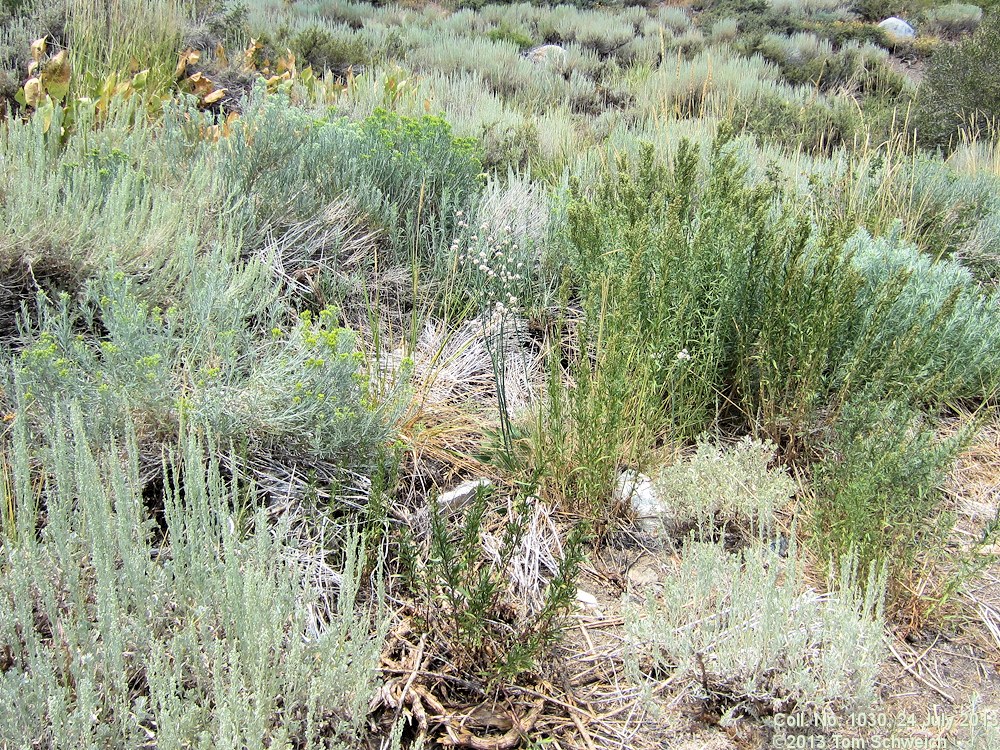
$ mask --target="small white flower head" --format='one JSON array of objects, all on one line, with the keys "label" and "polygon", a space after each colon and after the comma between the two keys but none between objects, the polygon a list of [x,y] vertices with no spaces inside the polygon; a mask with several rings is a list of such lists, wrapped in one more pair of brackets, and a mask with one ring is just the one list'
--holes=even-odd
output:
[{"label": "small white flower head", "polygon": [[464,215],[464,211],[463,210],[459,210],[457,211],[456,212],[456,217],[461,217]]},{"label": "small white flower head", "polygon": [[686,348],[684,348],[676,354],[676,358],[679,360],[687,360],[691,359],[691,356]]}]

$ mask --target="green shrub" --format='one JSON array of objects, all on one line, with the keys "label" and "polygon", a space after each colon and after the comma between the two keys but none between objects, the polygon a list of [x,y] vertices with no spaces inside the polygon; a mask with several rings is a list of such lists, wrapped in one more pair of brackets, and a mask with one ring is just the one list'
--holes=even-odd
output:
[{"label": "green shrub", "polygon": [[297,33],[289,42],[290,49],[297,55],[297,64],[301,67],[310,66],[319,74],[327,70],[333,71],[338,73],[368,62],[369,56],[361,40],[340,28],[340,34],[320,26],[311,26]]},{"label": "green shrub", "polygon": [[[448,518],[450,511],[432,500],[430,533],[426,553],[418,558],[411,589],[424,598],[420,601],[422,628],[437,642],[434,651],[462,674],[484,678],[489,686],[514,682],[537,668],[559,638],[560,619],[573,608],[576,594],[575,580],[583,559],[584,528],[578,525],[561,544],[545,508],[528,498],[518,498],[499,513],[503,531],[497,535],[487,534],[487,528],[496,526],[497,515],[491,508],[489,491],[480,486],[470,504],[454,522]],[[523,572],[530,558],[537,556],[541,569],[534,574]]]},{"label": "green shrub", "polygon": [[531,47],[534,43],[533,37],[520,30],[515,30],[504,26],[500,26],[489,31],[487,35],[491,40],[499,42],[510,42],[522,48],[526,48]]},{"label": "green shrub", "polygon": [[85,414],[74,406],[69,422],[59,419],[49,426],[42,442],[32,441],[20,419],[4,446],[4,480],[0,487],[0,653],[6,658],[0,677],[0,738],[14,746],[135,748],[152,741],[159,747],[236,746],[261,749],[285,743],[337,748],[357,747],[374,683],[383,636],[382,616],[358,598],[362,553],[350,539],[342,549],[302,550],[287,518],[273,524],[266,510],[247,503],[252,488],[232,484],[193,435],[185,436],[163,465],[161,495],[150,499],[163,507],[155,520],[145,506],[136,435],[127,431],[125,443],[96,448],[86,439]]},{"label": "green shrub", "polygon": [[957,145],[961,131],[986,134],[991,133],[1000,112],[1000,14],[993,14],[986,19],[973,36],[953,44],[941,45],[931,58],[924,80],[918,92],[914,125],[917,137],[926,145],[947,147]]},{"label": "green shrub", "polygon": [[811,539],[822,558],[837,561],[853,556],[864,566],[874,563],[888,566],[894,594],[900,593],[899,586],[909,582],[919,564],[929,562],[925,558],[942,549],[943,535],[949,528],[940,488],[966,435],[962,433],[941,441],[919,413],[899,402],[880,400],[876,394],[863,394],[845,407],[830,446],[829,456],[817,465],[814,472],[816,498],[812,507]]},{"label": "green shrub", "polygon": [[892,16],[896,16],[902,13],[906,4],[904,0],[855,0],[851,7],[865,20],[876,23]]},{"label": "green shrub", "polygon": [[837,408],[863,387],[877,384],[893,397],[935,407],[952,398],[989,399],[995,389],[997,302],[977,289],[970,275],[953,262],[935,262],[908,248],[856,238],[849,243],[811,224],[802,206],[769,181],[751,187],[734,148],[715,146],[704,187],[697,190],[699,157],[689,145],[679,147],[672,171],[657,163],[650,148],[633,163],[621,162],[616,171],[606,171],[592,195],[575,194],[569,210],[569,251],[563,255],[564,289],[585,317],[574,329],[568,368],[574,387],[565,388],[566,371],[556,367],[535,430],[533,464],[541,470],[544,490],[592,518],[604,516],[617,467],[641,464],[654,444],[695,436],[719,424],[738,424],[771,438],[788,458],[810,448],[810,435],[817,420],[835,418]]},{"label": "green shrub", "polygon": [[983,17],[983,10],[977,5],[956,2],[932,8],[924,12],[921,32],[954,35],[973,32],[979,25]]},{"label": "green shrub", "polygon": [[449,124],[437,116],[405,117],[381,109],[357,124],[341,118],[330,121],[317,119],[277,98],[258,95],[235,126],[235,134],[219,144],[223,152],[221,171],[233,220],[249,244],[302,219],[316,216],[332,202],[347,195],[380,227],[386,231],[394,248],[408,257],[414,246],[428,253],[428,228],[440,232],[451,226],[455,212],[466,208],[481,188],[481,159],[478,147],[470,140],[453,137]]}]

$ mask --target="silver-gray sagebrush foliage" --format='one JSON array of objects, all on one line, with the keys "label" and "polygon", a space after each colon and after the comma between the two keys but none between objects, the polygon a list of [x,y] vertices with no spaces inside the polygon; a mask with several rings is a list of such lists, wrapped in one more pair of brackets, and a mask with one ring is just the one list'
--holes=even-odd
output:
[{"label": "silver-gray sagebrush foliage", "polygon": [[[228,481],[199,438],[184,436],[163,465],[162,511],[154,521],[144,505],[135,438],[97,448],[87,440],[83,413],[74,407],[68,420],[56,420],[43,444],[29,445],[24,423],[16,420],[2,455],[0,559],[0,746],[51,748],[278,748],[356,748],[373,684],[381,645],[380,615],[357,598],[364,555],[353,541],[340,551],[315,549],[305,556],[294,544],[287,519],[273,520],[264,509],[246,503],[246,490]],[[345,561],[340,575],[311,575],[309,557],[335,554]]]}]

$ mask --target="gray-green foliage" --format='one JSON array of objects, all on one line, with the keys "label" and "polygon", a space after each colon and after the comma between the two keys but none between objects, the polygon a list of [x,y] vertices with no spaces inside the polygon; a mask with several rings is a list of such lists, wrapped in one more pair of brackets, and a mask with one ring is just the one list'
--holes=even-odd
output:
[{"label": "gray-green foliage", "polygon": [[414,244],[427,251],[432,237],[477,195],[481,187],[479,155],[473,142],[454,138],[446,121],[434,117],[408,118],[382,110],[355,124],[345,118],[325,119],[298,109],[279,98],[258,95],[240,120],[232,137],[219,144],[224,153],[221,170],[226,193],[226,214],[245,234],[245,241],[252,244],[255,237],[281,230],[286,224],[318,214],[326,206],[347,194],[375,225],[385,230],[397,251],[408,254]]},{"label": "gray-green foliage", "polygon": [[746,438],[732,446],[720,447],[701,440],[694,454],[661,470],[654,482],[659,497],[670,509],[671,525],[681,528],[695,526],[710,536],[715,526],[731,524],[752,534],[768,531],[774,523],[774,513],[788,503],[795,491],[795,483],[783,468],[768,468],[775,458],[774,446]]},{"label": "gray-green foliage", "polygon": [[53,304],[39,297],[39,328],[25,331],[22,350],[11,358],[15,384],[27,413],[41,425],[48,421],[66,398],[76,399],[87,408],[89,434],[102,439],[134,421],[147,436],[170,436],[184,420],[209,430],[221,440],[239,443],[254,456],[281,455],[308,462],[321,461],[361,469],[376,446],[386,439],[394,408],[391,401],[371,401],[361,354],[355,350],[353,333],[340,327],[332,310],[323,310],[316,318],[306,311],[296,318],[287,315],[267,265],[252,262],[226,272],[233,259],[220,255],[192,261],[193,267],[184,291],[166,310],[145,303],[122,273],[107,273],[90,285],[89,299],[77,308],[66,295]]},{"label": "gray-green foliage", "polygon": [[872,333],[872,348],[890,357],[900,349],[911,348],[919,357],[909,357],[906,377],[918,394],[933,394],[937,398],[992,393],[997,384],[1000,346],[1000,300],[995,293],[984,292],[969,272],[954,260],[935,261],[913,247],[900,242],[893,234],[876,240],[862,230],[848,244],[854,267],[860,271],[865,282],[859,293],[859,304],[872,309],[886,278],[900,279],[899,291],[892,301],[890,312]]},{"label": "gray-green foliage", "polygon": [[979,5],[957,2],[953,2],[929,9],[924,12],[921,27],[922,32],[954,34],[973,32],[983,20],[983,10]]},{"label": "gray-green foliage", "polygon": [[650,658],[656,667],[674,669],[700,698],[716,701],[728,709],[728,717],[795,711],[855,710],[868,708],[877,698],[875,682],[883,648],[881,600],[882,585],[874,578],[863,598],[854,589],[849,567],[842,570],[838,590],[823,595],[807,587],[793,547],[785,560],[766,548],[750,548],[736,555],[726,551],[720,543],[691,542],[686,544],[676,570],[663,580],[659,596],[625,613],[625,628],[628,635],[627,661],[631,669],[641,675],[643,659]]},{"label": "gray-green foliage", "polygon": [[[0,266],[14,288],[78,291],[88,277],[111,261],[126,273],[141,271],[147,280],[146,289],[155,299],[170,293],[184,271],[174,262],[203,243],[211,245],[221,238],[217,223],[208,218],[219,207],[221,196],[215,176],[212,147],[192,141],[198,127],[185,124],[186,108],[171,117],[161,129],[146,121],[136,101],[114,103],[101,127],[85,116],[63,142],[45,131],[39,118],[24,122],[12,119],[0,132],[0,194]],[[6,316],[12,316],[20,304],[17,299],[7,300],[7,288],[0,295]],[[9,336],[10,320],[4,320],[4,337]],[[62,113],[58,109],[54,116],[57,127]]]},{"label": "gray-green foliage", "polygon": [[[135,748],[152,741],[163,748],[357,747],[380,651],[379,616],[357,598],[362,560],[357,544],[303,553],[286,518],[271,520],[265,509],[248,504],[248,489],[227,481],[201,440],[186,434],[163,463],[162,515],[154,522],[145,506],[135,437],[97,447],[87,439],[84,413],[74,406],[68,419],[57,418],[41,443],[31,443],[21,418],[4,446],[0,553],[0,743],[6,746]],[[341,575],[315,576],[314,570],[327,554],[345,559]]]}]

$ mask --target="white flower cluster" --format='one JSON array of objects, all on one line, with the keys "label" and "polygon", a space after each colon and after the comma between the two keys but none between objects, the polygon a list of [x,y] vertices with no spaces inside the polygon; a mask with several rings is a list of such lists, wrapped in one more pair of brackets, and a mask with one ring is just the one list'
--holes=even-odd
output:
[{"label": "white flower cluster", "polygon": [[[489,312],[492,320],[498,321],[515,312],[519,303],[518,293],[523,288],[526,275],[524,256],[511,237],[511,225],[498,230],[482,223],[477,232],[470,234],[463,243],[458,237],[451,243],[451,252],[456,257],[459,270],[468,276],[478,293],[484,310]],[[459,229],[467,229],[468,225],[460,210],[456,215],[458,219],[457,225]]]},{"label": "white flower cluster", "polygon": [[675,360],[679,362],[692,359],[692,356],[686,347],[672,355],[670,353],[662,351],[658,351],[653,354],[653,360],[659,365],[664,365],[670,360]]}]

